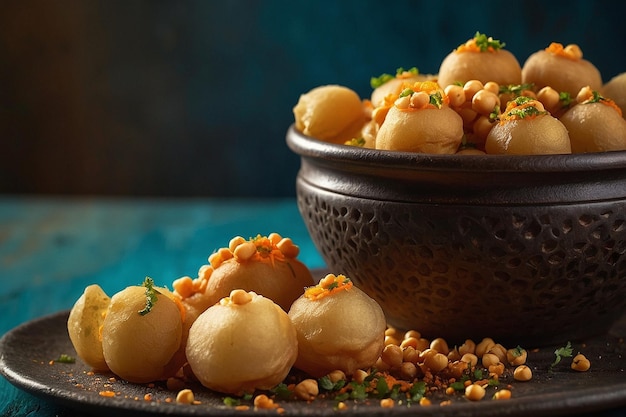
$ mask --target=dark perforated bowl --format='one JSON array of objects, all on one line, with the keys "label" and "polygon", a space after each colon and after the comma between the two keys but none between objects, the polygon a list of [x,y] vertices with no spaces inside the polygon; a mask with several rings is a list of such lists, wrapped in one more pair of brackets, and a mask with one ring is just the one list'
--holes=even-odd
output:
[{"label": "dark perforated bowl", "polygon": [[382,306],[391,325],[403,329],[417,329],[427,337],[444,337],[453,343],[490,336],[503,342],[542,345],[582,339],[607,331],[610,325],[626,311],[626,152],[545,156],[501,156],[433,155],[372,150],[327,143],[302,135],[291,126],[287,133],[287,144],[302,160],[296,182],[298,206],[312,238],[331,272],[345,274]]}]

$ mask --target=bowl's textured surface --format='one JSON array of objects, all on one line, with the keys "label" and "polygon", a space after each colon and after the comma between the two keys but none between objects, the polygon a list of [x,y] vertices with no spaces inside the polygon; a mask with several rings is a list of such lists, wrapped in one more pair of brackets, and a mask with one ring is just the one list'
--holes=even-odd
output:
[{"label": "bowl's textured surface", "polygon": [[302,158],[297,180],[298,207],[314,241],[332,273],[344,273],[381,304],[391,325],[405,329],[416,329],[427,337],[443,337],[454,343],[461,343],[467,338],[493,337],[497,341],[541,345],[585,338],[605,331],[626,309],[626,152],[595,154],[543,156],[504,156],[432,155],[377,151],[326,143],[304,136],[291,127],[287,134],[287,144]]}]

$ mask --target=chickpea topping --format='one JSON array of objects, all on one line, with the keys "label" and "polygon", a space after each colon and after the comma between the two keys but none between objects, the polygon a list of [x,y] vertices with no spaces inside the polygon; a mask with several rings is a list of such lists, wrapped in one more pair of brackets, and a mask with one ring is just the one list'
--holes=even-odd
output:
[{"label": "chickpea topping", "polygon": [[255,293],[249,293],[244,290],[240,289],[231,290],[230,297],[221,300],[222,304],[227,305],[225,304],[243,305],[248,303],[252,301],[253,295]]},{"label": "chickpea topping", "polygon": [[237,247],[246,242],[246,239],[240,236],[236,236],[230,240],[228,247],[231,252],[234,252]]},{"label": "chickpea topping", "polygon": [[257,250],[256,246],[253,242],[249,241],[244,241],[238,245],[234,248],[233,253],[234,257],[239,261],[246,261],[252,258],[256,254]]},{"label": "chickpea topping", "polygon": [[369,375],[369,373],[364,370],[358,369],[360,370],[357,370],[353,373],[352,378],[355,382],[359,383],[363,383]]},{"label": "chickpea topping", "polygon": [[186,404],[193,404],[195,400],[195,397],[193,391],[189,389],[183,389],[178,392],[178,393],[176,397],[176,401],[177,403]]},{"label": "chickpea topping", "polygon": [[417,376],[418,372],[417,366],[414,363],[410,362],[404,362],[400,365],[399,369],[399,373],[402,378],[406,380],[411,380]]},{"label": "chickpea topping", "polygon": [[465,92],[462,86],[451,84],[446,86],[444,90],[445,94],[449,97],[451,107],[460,107],[466,100]]},{"label": "chickpea topping", "polygon": [[589,370],[591,365],[589,360],[582,354],[578,353],[573,359],[571,365],[571,369],[582,372]]},{"label": "chickpea topping", "polygon": [[186,276],[177,279],[172,283],[173,289],[183,298],[187,298],[194,294],[194,285],[193,281],[190,277]]},{"label": "chickpea topping", "polygon": [[296,385],[294,389],[294,394],[299,398],[303,400],[310,401],[314,400],[319,394],[319,390],[318,383],[315,379],[305,379]]},{"label": "chickpea topping", "polygon": [[528,366],[524,365],[519,365],[521,366],[516,367],[513,374],[515,380],[518,381],[528,381],[532,379],[532,371]]},{"label": "chickpea topping", "polygon": [[299,254],[299,247],[293,243],[293,241],[289,238],[282,238],[276,245],[279,250],[280,250],[285,257],[290,258],[296,258]]},{"label": "chickpea topping", "polygon": [[483,399],[486,393],[486,391],[484,387],[480,385],[476,384],[470,384],[472,385],[468,385],[465,389],[465,397],[470,400],[473,401],[478,401]]},{"label": "chickpea topping", "polygon": [[484,86],[482,82],[478,80],[469,80],[464,84],[463,89],[465,93],[466,100],[471,100],[478,91],[483,90]]},{"label": "chickpea topping", "polygon": [[415,338],[415,339],[419,339],[422,337],[420,332],[416,330],[408,330],[404,335],[404,339]]}]

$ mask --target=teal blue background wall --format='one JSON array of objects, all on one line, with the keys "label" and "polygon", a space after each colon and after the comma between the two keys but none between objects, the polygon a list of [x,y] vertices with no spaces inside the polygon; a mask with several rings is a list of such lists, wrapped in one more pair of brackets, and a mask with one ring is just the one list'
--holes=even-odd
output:
[{"label": "teal blue background wall", "polygon": [[318,85],[334,83],[349,86],[365,97],[370,93],[369,77],[401,67],[418,67],[421,72],[437,73],[440,62],[452,49],[480,31],[503,41],[522,63],[532,53],[553,41],[580,44],[585,56],[599,68],[605,81],[626,70],[626,33],[620,1],[550,1],[498,2],[345,0],[341,1],[234,0],[228,1],[102,0],[2,1],[0,8],[0,193],[202,196],[292,196],[299,159],[286,148],[283,135],[293,119],[291,111],[300,94]]}]

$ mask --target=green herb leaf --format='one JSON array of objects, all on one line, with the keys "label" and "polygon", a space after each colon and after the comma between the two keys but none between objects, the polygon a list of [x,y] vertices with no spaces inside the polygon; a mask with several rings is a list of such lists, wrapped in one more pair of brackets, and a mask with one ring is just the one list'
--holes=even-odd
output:
[{"label": "green herb leaf", "polygon": [[154,288],[154,282],[151,277],[146,277],[142,285],[146,288],[145,292],[146,298],[146,304],[144,309],[139,311],[138,313],[143,316],[149,313],[155,304],[158,300],[157,294],[161,294]]},{"label": "green herb leaf", "polygon": [[496,40],[491,37],[486,37],[488,36],[477,31],[474,37],[476,41],[476,45],[478,46],[481,52],[487,51],[490,47],[496,50],[503,48],[505,45],[505,43],[498,40]]},{"label": "green herb leaf", "polygon": [[391,74],[384,73],[377,77],[371,77],[370,82],[370,86],[374,89],[379,87],[383,85],[389,81],[395,78],[395,76]]},{"label": "green herb leaf", "polygon": [[572,357],[573,349],[570,341],[568,341],[566,345],[566,346],[559,348],[554,351],[555,356],[555,360],[554,361],[550,366],[550,370],[552,370],[562,359],[563,358],[568,357]]},{"label": "green herb leaf", "polygon": [[235,407],[241,404],[241,403],[240,399],[231,397],[224,397],[223,400],[224,405],[232,407]]},{"label": "green herb leaf", "polygon": [[441,93],[439,92],[435,92],[437,93],[430,94],[429,97],[429,104],[430,104],[440,109],[442,107],[443,103],[443,98]]},{"label": "green herb leaf", "polygon": [[426,384],[424,381],[414,382],[409,391],[409,401],[413,402],[417,402],[422,398],[423,398],[426,392],[426,388],[427,388]]},{"label": "green herb leaf", "polygon": [[76,362],[76,359],[73,357],[69,355],[65,354],[61,354],[55,361],[55,362],[66,363],[70,364]]},{"label": "green herb leaf", "polygon": [[280,383],[271,390],[271,391],[278,399],[285,400],[291,398],[292,394],[292,393],[288,388],[287,384],[283,383]]}]

